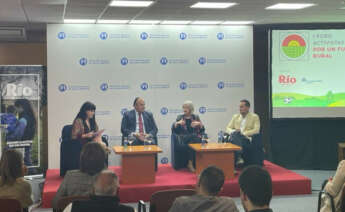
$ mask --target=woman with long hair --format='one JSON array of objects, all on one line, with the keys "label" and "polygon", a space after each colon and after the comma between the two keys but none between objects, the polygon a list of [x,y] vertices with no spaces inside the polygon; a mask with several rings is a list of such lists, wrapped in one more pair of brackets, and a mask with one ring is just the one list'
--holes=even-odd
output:
[{"label": "woman with long hair", "polygon": [[0,198],[4,197],[9,198],[17,199],[21,204],[22,208],[26,208],[32,204],[33,202],[31,198],[31,185],[26,181],[25,181],[23,177],[26,171],[26,167],[23,163],[23,159],[21,153],[13,149],[7,149],[2,155],[0,162]]},{"label": "woman with long hair", "polygon": [[[36,134],[37,123],[35,114],[31,104],[29,100],[25,99],[17,99],[14,104],[18,113],[18,130],[16,130],[16,140],[26,141],[27,140],[33,140]],[[25,165],[30,166],[32,165],[31,154],[31,145],[25,147],[25,151],[24,160]]]},{"label": "woman with long hair", "polygon": [[79,112],[74,120],[72,128],[72,139],[80,141],[82,145],[91,141],[95,141],[100,142],[101,140],[101,133],[98,132],[98,126],[96,122],[95,115],[96,106],[92,103],[88,101],[81,106],[81,107]]}]

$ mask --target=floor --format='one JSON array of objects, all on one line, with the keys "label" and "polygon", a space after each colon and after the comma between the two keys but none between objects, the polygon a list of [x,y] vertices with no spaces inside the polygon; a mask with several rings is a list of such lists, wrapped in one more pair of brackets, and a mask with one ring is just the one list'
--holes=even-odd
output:
[{"label": "floor", "polygon": [[[329,178],[329,177],[334,175],[335,171],[306,170],[292,170],[302,175],[312,179],[312,194],[308,195],[300,195],[278,196],[274,196],[271,202],[271,208],[276,212],[315,212],[317,209],[318,193],[320,189],[321,185],[324,180]],[[240,212],[244,212],[241,202],[240,198],[234,198],[237,206]],[[53,209],[45,209],[37,208],[32,211],[39,212],[51,212]],[[137,203],[131,203],[130,205],[135,208],[137,208]],[[149,205],[149,203],[146,204]]]}]

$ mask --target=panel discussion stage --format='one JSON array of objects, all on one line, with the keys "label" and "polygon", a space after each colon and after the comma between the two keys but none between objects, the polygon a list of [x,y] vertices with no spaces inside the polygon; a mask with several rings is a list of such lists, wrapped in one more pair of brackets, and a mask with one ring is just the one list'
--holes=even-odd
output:
[{"label": "panel discussion stage", "polygon": [[[175,170],[172,168],[170,164],[160,164],[156,173],[155,183],[150,184],[130,185],[120,185],[119,194],[120,199],[122,203],[136,202],[140,200],[149,201],[152,194],[158,191],[170,189],[194,189],[197,182],[197,175],[188,171],[187,169]],[[271,174],[273,185],[273,195],[288,195],[311,194],[311,179],[303,176],[272,163],[268,161],[264,161],[264,168]],[[43,191],[42,198],[44,208],[51,208],[51,202],[56,193],[63,178],[59,176],[59,169],[49,169],[46,175],[46,179]],[[240,193],[238,182],[238,177],[240,173],[236,174],[234,179],[228,180],[224,183],[223,189],[220,195],[225,196],[238,197]],[[113,170],[118,176],[121,176],[121,166],[110,166],[109,169]]]}]

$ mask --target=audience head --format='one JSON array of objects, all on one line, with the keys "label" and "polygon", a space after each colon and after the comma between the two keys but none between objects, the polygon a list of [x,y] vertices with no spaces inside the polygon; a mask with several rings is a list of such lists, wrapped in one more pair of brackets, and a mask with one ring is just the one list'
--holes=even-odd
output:
[{"label": "audience head", "polygon": [[140,97],[136,97],[134,101],[133,105],[135,109],[138,113],[141,113],[145,111],[145,103],[144,99]]},{"label": "audience head", "polygon": [[250,166],[243,170],[239,178],[240,193],[242,204],[245,210],[248,211],[255,209],[269,208],[269,204],[272,197],[272,182],[270,174],[264,169],[258,166]]},{"label": "audience head", "polygon": [[102,171],[105,167],[106,154],[104,149],[99,143],[95,142],[89,142],[83,146],[80,156],[80,171],[88,174],[92,176],[93,175],[97,174]]},{"label": "audience head", "polygon": [[250,107],[250,102],[248,100],[244,99],[240,101],[240,112],[242,115],[246,115],[249,111]]},{"label": "audience head", "polygon": [[10,104],[7,108],[7,111],[5,112],[13,114],[17,111],[16,110],[15,106],[11,105]]},{"label": "audience head", "polygon": [[5,151],[4,151],[1,158],[0,163],[0,168],[1,184],[0,186],[5,185],[9,185],[13,184],[16,180],[16,179],[24,176],[25,168],[23,162],[23,158],[21,153],[13,149],[9,149]]},{"label": "audience head", "polygon": [[117,175],[113,172],[110,170],[103,170],[96,178],[94,185],[93,184],[94,195],[99,196],[116,196],[117,191],[119,186],[118,179]]},{"label": "audience head", "polygon": [[194,106],[192,102],[192,101],[187,100],[187,101],[184,102],[182,107],[183,109],[184,115],[190,115],[194,113]]},{"label": "audience head", "polygon": [[88,101],[84,103],[81,107],[79,112],[77,116],[77,118],[81,118],[83,120],[90,119],[94,119],[95,115],[96,106],[92,103]]},{"label": "audience head", "polygon": [[198,186],[199,193],[202,193],[211,196],[216,196],[221,190],[224,183],[225,177],[223,171],[219,168],[215,166],[209,166],[208,168],[204,169],[201,173],[199,177]]}]

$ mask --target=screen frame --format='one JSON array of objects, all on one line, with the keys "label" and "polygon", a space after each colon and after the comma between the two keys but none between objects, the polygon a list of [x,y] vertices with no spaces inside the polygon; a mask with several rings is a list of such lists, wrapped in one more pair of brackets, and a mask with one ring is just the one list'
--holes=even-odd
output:
[{"label": "screen frame", "polygon": [[272,34],[273,30],[345,30],[345,23],[303,23],[299,24],[277,24],[267,25],[268,41],[268,62],[269,68],[268,66],[269,87],[268,91],[269,99],[269,119],[272,120],[301,120],[305,119],[314,120],[345,120],[345,116],[343,117],[326,117],[328,116],[322,117],[273,117],[273,109],[272,102],[273,104],[272,95]]}]

